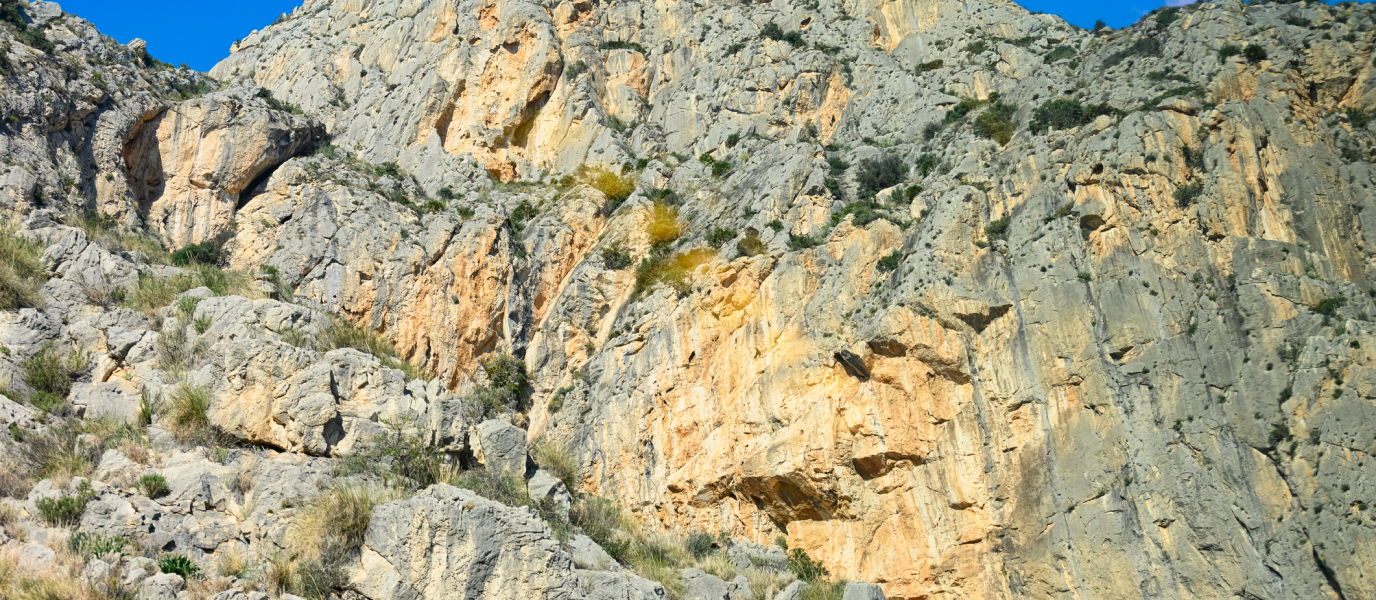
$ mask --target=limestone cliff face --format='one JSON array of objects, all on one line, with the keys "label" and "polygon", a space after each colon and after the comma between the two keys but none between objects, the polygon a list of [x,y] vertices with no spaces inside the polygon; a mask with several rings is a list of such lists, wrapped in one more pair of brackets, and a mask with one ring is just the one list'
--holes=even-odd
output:
[{"label": "limestone cliff face", "polygon": [[167,244],[176,248],[229,235],[235,214],[251,184],[262,174],[307,148],[314,140],[315,132],[307,119],[270,110],[263,100],[249,96],[243,89],[217,93],[183,103],[162,112],[141,125],[124,147],[123,159],[129,175],[129,184],[139,213]]},{"label": "limestone cliff face", "polygon": [[[79,193],[108,213],[155,226],[171,247],[233,230],[226,246],[236,269],[273,268],[299,304],[339,314],[394,341],[400,354],[434,379],[408,383],[347,353],[322,356],[246,341],[215,399],[229,429],[243,439],[312,454],[347,454],[381,414],[412,416],[435,441],[455,437],[454,400],[473,388],[479,359],[500,351],[523,355],[532,375],[529,433],[576,449],[583,492],[612,497],[647,524],[676,533],[723,531],[767,545],[781,534],[840,576],[880,582],[889,598],[1139,597],[1376,598],[1368,566],[1375,562],[1376,372],[1372,372],[1372,222],[1376,14],[1369,5],[1207,3],[1149,15],[1129,30],[1089,33],[1007,2],[777,2],[758,4],[309,0],[284,20],[242,39],[211,73],[240,91],[181,102],[128,98],[96,155],[38,169],[48,183],[78,164],[90,186]],[[682,233],[672,250],[713,249],[681,287],[636,288],[636,262],[660,255],[645,227],[671,205]],[[313,122],[259,106],[247,122],[218,125],[209,117],[253,101],[259,87],[301,109]],[[638,190],[619,205],[585,183],[582,164],[626,174]],[[871,164],[888,156],[904,169],[875,189]],[[144,207],[155,156],[169,191]],[[37,149],[50,141],[28,124],[9,147]],[[329,136],[310,157],[297,142],[318,123]],[[323,392],[336,380],[368,393]],[[6,186],[17,208],[32,198]]]}]

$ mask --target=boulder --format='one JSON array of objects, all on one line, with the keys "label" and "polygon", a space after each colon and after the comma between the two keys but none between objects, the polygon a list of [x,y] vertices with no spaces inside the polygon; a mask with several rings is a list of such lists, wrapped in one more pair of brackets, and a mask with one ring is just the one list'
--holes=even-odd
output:
[{"label": "boulder", "polygon": [[138,596],[139,600],[177,600],[179,594],[185,587],[185,581],[180,575],[165,573],[152,576],[144,580],[140,586]]},{"label": "boulder", "polygon": [[564,483],[548,471],[541,469],[535,471],[528,482],[528,491],[531,498],[539,502],[549,499],[560,513],[566,515],[571,505],[572,497]]},{"label": "boulder", "polygon": [[489,420],[478,424],[473,428],[470,440],[474,457],[487,469],[524,477],[527,465],[527,448],[525,431],[501,420]]},{"label": "boulder", "polygon": [[620,570],[619,563],[612,557],[599,545],[586,535],[576,534],[569,539],[568,550],[575,566],[581,569],[612,570]]},{"label": "boulder", "polygon": [[638,576],[628,571],[615,572],[599,570],[577,570],[579,588],[585,592],[584,600],[666,600],[668,596],[666,590],[658,583]]},{"label": "boulder", "polygon": [[112,381],[99,383],[77,383],[72,386],[70,401],[78,414],[84,418],[110,418],[122,422],[128,422],[136,420],[140,405],[140,396],[138,390],[125,382]]},{"label": "boulder", "polygon": [[410,498],[387,503],[375,508],[361,551],[361,565],[351,580],[352,587],[372,600],[396,600],[481,597],[492,600],[525,600],[536,598],[566,600],[574,597],[576,583],[571,559],[550,532],[546,524],[528,510],[507,507],[460,488],[439,483]]},{"label": "boulder", "polygon": [[881,587],[872,583],[852,581],[846,584],[842,600],[885,600],[885,596]]}]

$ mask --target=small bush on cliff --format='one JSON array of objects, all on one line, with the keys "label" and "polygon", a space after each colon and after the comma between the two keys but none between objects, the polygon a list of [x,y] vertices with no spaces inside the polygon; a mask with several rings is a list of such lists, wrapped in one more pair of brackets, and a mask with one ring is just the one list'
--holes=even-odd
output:
[{"label": "small bush on cliff", "polygon": [[610,247],[604,248],[601,252],[604,268],[611,270],[621,270],[631,265],[633,261],[630,253],[625,249],[617,244]]},{"label": "small bush on cliff", "polygon": [[634,178],[626,176],[621,176],[602,168],[595,168],[588,171],[588,182],[590,186],[596,189],[606,197],[607,201],[605,212],[609,213],[613,212],[633,194],[636,186]]},{"label": "small bush on cliff", "polygon": [[67,397],[75,381],[89,366],[89,358],[86,353],[75,347],[64,353],[59,351],[51,344],[46,344],[32,356],[19,362],[22,381],[32,389],[32,393],[25,395],[8,390],[6,394],[17,400],[25,401],[48,414],[65,415],[68,411]]},{"label": "small bush on cliff", "polygon": [[137,485],[141,493],[148,498],[157,498],[166,494],[170,491],[166,479],[162,475],[154,474],[149,474],[142,477],[138,480]]},{"label": "small bush on cliff", "polygon": [[636,271],[636,280],[632,298],[641,298],[657,285],[663,285],[676,291],[681,298],[691,292],[690,276],[696,268],[712,260],[716,254],[713,250],[699,248],[669,256],[666,252],[643,259]]},{"label": "small bush on cliff", "polygon": [[801,580],[811,583],[829,576],[829,571],[818,561],[813,560],[802,548],[794,548],[788,552],[788,570]]},{"label": "small bush on cliff", "polygon": [[1068,99],[1058,99],[1045,102],[1033,111],[1029,124],[1029,130],[1035,134],[1040,134],[1045,131],[1050,130],[1074,128],[1091,122],[1099,116],[1116,114],[1115,110],[1107,104],[1091,105],[1083,105],[1079,101]]},{"label": "small bush on cliff", "polygon": [[974,131],[978,136],[994,140],[1003,145],[1008,143],[1017,127],[1014,120],[1017,110],[1017,104],[996,101],[974,120]]},{"label": "small bush on cliff", "polygon": [[0,229],[0,310],[12,310],[20,308],[35,308],[41,306],[42,300],[40,290],[47,277],[40,261],[42,250],[40,246],[17,235],[13,228],[5,227]]},{"label": "small bush on cliff", "polygon": [[79,486],[75,495],[69,495],[65,492],[56,497],[41,498],[35,501],[36,507],[39,511],[42,518],[49,526],[62,527],[72,526],[79,522],[90,499],[94,497],[95,493],[88,482],[83,481]]},{"label": "small bush on cliff", "polygon": [[176,553],[168,553],[160,556],[157,562],[158,568],[162,573],[179,575],[184,579],[191,579],[200,577],[200,566],[185,555]]},{"label": "small bush on cliff", "polygon": [[507,354],[499,354],[480,362],[488,378],[488,387],[504,395],[509,399],[513,399],[520,395],[526,386],[528,379],[525,362]]},{"label": "small bush on cliff", "polygon": [[895,154],[885,154],[876,159],[863,159],[856,175],[856,181],[861,199],[873,198],[878,192],[901,183],[908,173],[909,167]]}]

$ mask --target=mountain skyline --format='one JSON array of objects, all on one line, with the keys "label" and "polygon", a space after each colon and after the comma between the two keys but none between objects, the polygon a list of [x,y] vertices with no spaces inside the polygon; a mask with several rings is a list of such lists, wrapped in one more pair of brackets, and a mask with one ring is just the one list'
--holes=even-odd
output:
[{"label": "mountain skyline", "polygon": [[[208,71],[228,54],[231,43],[271,24],[279,15],[289,13],[301,4],[301,0],[246,0],[232,4],[218,3],[188,4],[174,0],[131,0],[114,4],[107,0],[70,0],[59,3],[65,11],[82,17],[123,44],[139,37],[148,42],[149,54],[172,65],[184,63],[198,71]],[[1103,20],[1108,26],[1116,29],[1129,26],[1151,11],[1164,6],[1183,6],[1195,0],[1135,0],[1124,3],[1105,3],[1082,0],[1029,0],[1018,3],[1032,11],[1054,14],[1081,28],[1092,28],[1097,20]]]}]

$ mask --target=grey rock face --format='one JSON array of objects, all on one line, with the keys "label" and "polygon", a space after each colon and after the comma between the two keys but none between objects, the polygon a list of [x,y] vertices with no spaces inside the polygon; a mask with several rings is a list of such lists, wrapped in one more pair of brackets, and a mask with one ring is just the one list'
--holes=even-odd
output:
[{"label": "grey rock face", "polygon": [[560,511],[566,515],[572,501],[572,497],[564,483],[547,470],[537,469],[527,482],[528,490],[530,497],[538,502],[542,502],[548,499]]},{"label": "grey rock face", "polygon": [[580,569],[613,571],[620,570],[620,564],[600,546],[590,538],[581,534],[575,534],[570,539],[568,545],[568,551],[575,566]]},{"label": "grey rock face", "polygon": [[527,448],[525,431],[501,420],[487,420],[473,427],[470,439],[474,456],[485,468],[521,477],[525,475],[527,464]]},{"label": "grey rock face", "polygon": [[[583,469],[579,490],[612,498],[650,530],[721,531],[765,545],[781,535],[843,578],[880,580],[887,597],[1372,597],[1373,487],[1372,265],[1376,87],[1370,5],[1216,2],[1153,13],[1128,30],[1088,32],[1000,0],[788,3],[376,2],[309,0],[287,18],[243,39],[216,72],[233,85],[208,92],[200,75],[154,64],[137,44],[121,47],[49,2],[24,5],[55,46],[51,55],[0,27],[8,72],[0,96],[0,208],[44,246],[44,307],[0,312],[0,381],[17,382],[21,363],[47,344],[93,351],[73,399],[84,416],[189,382],[211,391],[211,423],[238,439],[282,451],[254,468],[186,454],[160,424],[147,429],[175,491],[150,500],[117,485],[140,470],[112,456],[101,464],[82,528],[204,557],[245,544],[274,553],[295,510],[334,480],[328,458],[360,452],[389,427],[454,455],[472,449],[491,469],[523,474],[526,450],[481,437],[469,395],[478,361],[500,351],[524,358],[532,378],[513,418],[534,438],[564,444]],[[628,597],[650,593],[552,565],[559,553],[522,510],[471,520],[431,494],[388,517],[395,534],[361,559],[382,596],[479,593],[450,574],[475,572],[496,595],[578,595],[586,578]],[[155,278],[184,274],[118,242],[109,226],[73,218],[90,207],[120,226],[145,226],[171,249],[192,240],[223,239],[229,265],[257,277],[255,292],[297,302],[223,297],[202,288],[195,315],[142,316],[114,300]],[[316,350],[326,311],[390,340],[420,379],[355,349]],[[171,332],[195,332],[204,352],[182,373],[155,360]],[[641,188],[613,207],[582,165],[623,172]],[[19,437],[58,424],[12,402],[0,409]],[[679,237],[657,245],[646,227],[666,213]],[[697,578],[703,595],[744,593],[739,583]],[[889,157],[904,173],[878,182],[871,162]],[[301,157],[320,122],[335,144]],[[779,557],[731,551],[730,559],[764,567]],[[666,286],[646,279],[675,256]],[[454,529],[481,532],[481,544],[464,547]],[[36,487],[32,500],[61,492],[51,481]],[[768,23],[797,35],[763,36]],[[92,433],[78,446],[97,455]]]},{"label": "grey rock face", "polygon": [[185,587],[185,581],[181,576],[169,573],[155,575],[143,580],[139,587],[138,600],[176,600],[179,594]]},{"label": "grey rock face", "polygon": [[668,597],[664,588],[659,584],[626,571],[619,572],[579,570],[575,572],[579,582],[579,589],[583,591],[585,600],[662,600]]},{"label": "grey rock face", "polygon": [[776,595],[773,600],[800,600],[802,596],[802,591],[808,584],[800,580],[791,583]]},{"label": "grey rock face", "polygon": [[[514,600],[533,597],[563,599],[575,597],[575,580],[571,561],[539,519],[525,510],[507,508],[463,489],[437,484],[408,499],[390,502],[376,508],[366,533],[361,567],[350,583],[371,600],[462,597],[479,593],[492,598]],[[463,573],[464,577],[453,577],[452,573]]]},{"label": "grey rock face", "polygon": [[879,586],[865,582],[848,582],[845,587],[842,600],[886,600],[882,590]]}]

